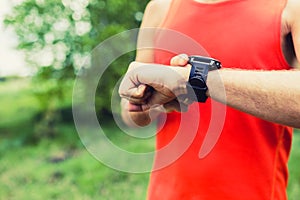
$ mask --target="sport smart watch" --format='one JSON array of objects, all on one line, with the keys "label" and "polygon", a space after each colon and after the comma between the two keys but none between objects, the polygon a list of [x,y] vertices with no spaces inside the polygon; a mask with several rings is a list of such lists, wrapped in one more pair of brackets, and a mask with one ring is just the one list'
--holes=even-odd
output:
[{"label": "sport smart watch", "polygon": [[188,95],[195,98],[192,98],[193,101],[202,102],[206,102],[207,98],[208,98],[206,94],[208,88],[206,84],[207,76],[209,71],[216,70],[221,68],[221,62],[215,59],[209,57],[197,56],[189,56],[189,61],[187,62],[191,65],[191,69],[189,79],[189,83],[187,89],[188,87]]}]

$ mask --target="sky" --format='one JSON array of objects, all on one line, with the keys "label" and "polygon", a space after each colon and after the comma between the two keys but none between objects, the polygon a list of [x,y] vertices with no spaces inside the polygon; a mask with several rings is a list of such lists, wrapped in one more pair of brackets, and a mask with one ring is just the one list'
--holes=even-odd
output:
[{"label": "sky", "polygon": [[0,77],[4,76],[15,75],[25,75],[29,74],[29,69],[26,65],[24,61],[24,57],[21,51],[16,50],[17,42],[17,38],[13,31],[9,30],[4,27],[3,22],[5,14],[9,13],[13,3],[12,2],[14,1],[6,0],[0,0]]}]

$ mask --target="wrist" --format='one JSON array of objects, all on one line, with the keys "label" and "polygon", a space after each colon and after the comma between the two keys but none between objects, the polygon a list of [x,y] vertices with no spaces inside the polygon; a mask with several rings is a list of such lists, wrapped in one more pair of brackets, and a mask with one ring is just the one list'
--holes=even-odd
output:
[{"label": "wrist", "polygon": [[188,82],[189,80],[191,69],[191,65],[189,64],[184,67],[172,67],[172,69],[175,69],[177,73],[181,75],[182,76],[184,81]]},{"label": "wrist", "polygon": [[208,90],[206,92],[206,96],[210,98],[211,97],[211,93],[210,93],[212,85],[214,78],[218,72],[219,71],[210,71],[209,73],[208,71],[207,80],[206,82]]},{"label": "wrist", "polygon": [[211,71],[209,72],[207,78],[207,82],[206,82],[208,89],[206,95],[211,98],[217,101],[224,102],[225,102],[226,97],[225,86],[224,78],[224,74],[226,74],[227,69],[219,69],[221,70]]}]

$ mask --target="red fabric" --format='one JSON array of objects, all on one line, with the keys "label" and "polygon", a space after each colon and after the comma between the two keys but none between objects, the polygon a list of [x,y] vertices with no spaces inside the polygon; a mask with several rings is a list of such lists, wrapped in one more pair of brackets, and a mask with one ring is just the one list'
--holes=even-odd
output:
[{"label": "red fabric", "polygon": [[[151,175],[148,194],[148,200],[190,200],[194,199],[207,200],[263,200],[286,200],[286,190],[288,174],[287,163],[291,145],[292,129],[262,120],[226,106],[226,117],[220,138],[211,152],[205,158],[199,158],[199,152],[204,138],[211,123],[222,126],[221,112],[219,123],[218,114],[211,118],[212,104],[221,110],[223,105],[210,100],[204,104],[193,103],[187,113],[180,114],[175,112],[168,114],[165,123],[160,122],[157,137],[157,150],[163,149],[176,137],[184,136],[169,147],[167,151],[157,153],[155,161],[154,168],[163,166],[170,157],[181,151],[185,138],[193,138],[192,143],[177,161],[161,169],[153,171]],[[166,20],[161,28],[178,31],[190,37],[188,42],[180,41],[179,35],[173,35],[163,31],[158,32],[156,42],[155,59],[157,63],[169,64],[171,57],[178,53],[209,55],[221,61],[224,67],[235,68],[265,70],[283,70],[290,69],[283,56],[280,43],[281,14],[287,0],[228,0],[223,2],[211,4],[198,3],[192,0],[174,0]],[[200,119],[196,114],[200,108]],[[197,45],[193,45],[191,41],[196,41]],[[199,43],[204,49],[199,48]],[[195,131],[197,136],[192,136]]]}]

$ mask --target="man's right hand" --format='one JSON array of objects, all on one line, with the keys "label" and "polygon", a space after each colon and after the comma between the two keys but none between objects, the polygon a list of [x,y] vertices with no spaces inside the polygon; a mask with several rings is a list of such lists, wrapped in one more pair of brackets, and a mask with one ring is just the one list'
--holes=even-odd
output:
[{"label": "man's right hand", "polygon": [[[174,104],[173,100],[178,97],[187,93],[186,85],[187,83],[190,71],[190,66],[184,67],[174,66],[174,67],[162,65],[152,64],[148,64],[136,62],[132,62],[120,85],[119,92],[120,96],[129,100],[129,102],[135,106],[133,111],[143,111],[148,110],[153,107],[166,104],[167,105],[173,106]],[[175,58],[171,63],[182,62],[181,58]],[[147,93],[147,88],[152,88]]]}]

